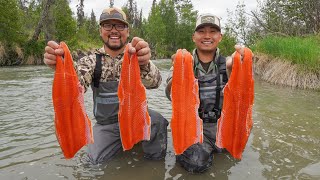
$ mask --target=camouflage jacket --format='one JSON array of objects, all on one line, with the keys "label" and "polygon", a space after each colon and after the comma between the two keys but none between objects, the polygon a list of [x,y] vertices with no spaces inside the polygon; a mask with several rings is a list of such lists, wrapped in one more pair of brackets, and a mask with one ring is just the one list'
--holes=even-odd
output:
[{"label": "camouflage jacket", "polygon": [[[103,47],[96,50],[94,54],[89,55],[85,56],[78,61],[74,63],[75,68],[78,74],[79,79],[80,83],[85,87],[85,92],[92,82],[93,78],[94,71],[96,63],[96,54],[102,54],[102,72],[100,82],[115,81],[119,81],[120,78],[121,68],[124,52],[118,55],[117,57],[113,58],[105,52]],[[151,59],[148,65],[140,66],[140,71],[142,82],[147,89],[156,88],[160,86],[162,79],[159,69],[153,64]]]}]

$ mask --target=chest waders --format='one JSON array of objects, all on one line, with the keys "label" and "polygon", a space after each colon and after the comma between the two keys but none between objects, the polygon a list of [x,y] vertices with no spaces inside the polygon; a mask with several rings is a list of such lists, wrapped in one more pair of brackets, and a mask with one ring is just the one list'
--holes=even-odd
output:
[{"label": "chest waders", "polygon": [[226,72],[226,58],[220,56],[215,64],[215,70],[213,73],[209,74],[205,74],[197,70],[197,64],[195,68],[195,73],[197,77],[199,86],[199,90],[200,106],[198,110],[200,118],[202,119],[204,123],[216,123],[220,116],[221,116],[221,112],[223,99],[223,95],[222,90],[226,84],[228,80],[228,78]]},{"label": "chest waders", "polygon": [[198,80],[200,105],[198,110],[200,118],[203,120],[203,129],[204,141],[201,145],[200,143],[194,144],[187,149],[182,155],[176,156],[177,162],[185,169],[190,172],[197,173],[202,172],[206,170],[212,166],[213,154],[216,150],[215,144],[217,120],[219,119],[221,112],[223,99],[223,95],[222,90],[227,82],[228,78],[226,72],[226,59],[216,53],[217,58],[216,58],[214,63],[214,67],[212,69],[212,64],[210,64],[209,69],[209,73],[205,73],[202,69],[198,67],[200,63],[196,50],[193,54],[195,60],[194,71],[195,76]]},{"label": "chest waders", "polygon": [[96,119],[97,123],[103,125],[112,124],[118,122],[119,101],[117,93],[118,87],[118,81],[116,81],[100,82],[101,75],[102,71],[102,55],[98,54],[96,54],[96,65],[94,71],[94,75],[93,80],[91,85],[93,93],[93,97],[94,105],[93,112]]},{"label": "chest waders", "polygon": [[[96,66],[94,70],[93,79],[91,85],[93,91],[94,111],[94,115],[97,121],[97,122],[93,127],[94,143],[88,145],[88,155],[91,162],[95,164],[106,162],[109,160],[122,150],[122,146],[119,126],[118,121],[119,102],[117,93],[119,81],[100,82],[102,70],[102,55],[96,54]],[[157,160],[165,157],[167,146],[167,128],[168,122],[162,115],[155,111],[148,109],[149,114],[151,118],[151,132],[150,141],[142,141],[141,143],[145,158]]]}]

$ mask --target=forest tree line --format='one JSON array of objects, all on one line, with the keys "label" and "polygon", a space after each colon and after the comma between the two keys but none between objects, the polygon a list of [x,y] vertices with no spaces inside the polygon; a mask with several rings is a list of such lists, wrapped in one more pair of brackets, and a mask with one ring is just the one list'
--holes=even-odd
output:
[{"label": "forest tree line", "polygon": [[[101,14],[95,14],[93,9],[89,16],[85,16],[84,9],[86,2],[85,0],[79,0],[77,6],[77,12],[73,14],[68,0],[1,0],[0,5],[0,65],[42,64],[42,57],[45,45],[48,40],[65,41],[71,50],[86,50],[102,46],[98,31],[99,27],[97,20]],[[234,12],[227,10],[229,15],[225,27],[223,27],[223,40],[219,46],[223,55],[229,55],[234,51],[233,47],[235,43],[242,43],[249,47],[253,45],[258,41],[270,35],[285,36],[295,36],[302,37],[319,34],[320,24],[320,0],[263,0],[258,3],[257,9],[253,11],[247,11],[244,1],[239,1]],[[194,7],[190,0],[153,0],[151,9],[148,15],[142,15],[142,9],[138,9],[138,1],[132,0],[128,0],[121,8],[126,12],[130,25],[130,37],[138,36],[146,40],[149,44],[151,48],[153,58],[168,58],[179,48],[184,48],[190,51],[195,47],[191,37],[194,30],[195,23],[198,12]],[[114,7],[114,0],[110,0],[105,6]]]}]

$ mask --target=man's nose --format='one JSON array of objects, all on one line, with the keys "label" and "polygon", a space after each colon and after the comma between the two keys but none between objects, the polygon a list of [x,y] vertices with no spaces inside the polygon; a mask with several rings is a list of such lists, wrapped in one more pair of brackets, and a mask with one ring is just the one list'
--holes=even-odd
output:
[{"label": "man's nose", "polygon": [[212,36],[211,32],[207,31],[205,31],[205,38],[212,38]]}]

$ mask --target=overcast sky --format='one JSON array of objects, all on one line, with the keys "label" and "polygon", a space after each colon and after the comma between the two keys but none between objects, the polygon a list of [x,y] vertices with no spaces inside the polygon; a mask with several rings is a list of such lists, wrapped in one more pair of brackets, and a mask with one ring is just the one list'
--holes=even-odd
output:
[{"label": "overcast sky", "polygon": [[[221,22],[223,26],[227,21],[227,9],[234,11],[235,8],[238,3],[238,0],[219,0],[221,1],[213,0],[191,0],[194,6],[194,9],[199,11],[199,13],[207,13],[209,12],[214,14],[221,18]],[[95,15],[96,15],[98,19],[103,9],[110,6],[108,5],[110,4],[109,0],[84,0],[84,9],[86,16],[90,16],[92,10],[92,8],[95,13]],[[147,17],[151,8],[152,2],[154,0],[136,0],[139,11],[142,7],[143,15],[145,17]],[[257,0],[243,0],[245,3],[247,12],[251,12],[249,11],[257,9]],[[126,5],[127,0],[114,0],[114,6],[117,7],[122,7],[125,3]],[[76,6],[79,2],[79,0],[71,0],[71,1],[70,5],[74,13],[76,14]],[[158,3],[161,0],[157,0]]]}]

